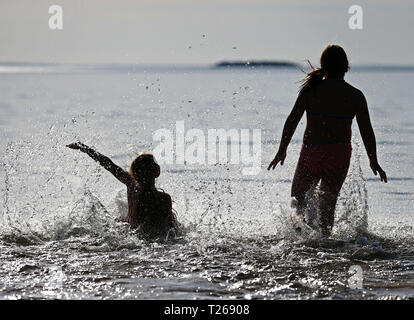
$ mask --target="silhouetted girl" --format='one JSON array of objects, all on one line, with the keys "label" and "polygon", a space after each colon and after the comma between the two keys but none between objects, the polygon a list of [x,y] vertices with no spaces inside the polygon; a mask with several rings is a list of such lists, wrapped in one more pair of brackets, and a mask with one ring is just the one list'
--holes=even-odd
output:
[{"label": "silhouetted girl", "polygon": [[129,173],[113,163],[109,158],[101,154],[84,144],[78,142],[67,145],[68,148],[79,150],[85,153],[114,175],[118,180],[127,186],[128,206],[128,214],[126,220],[134,230],[138,227],[142,234],[150,238],[167,236],[170,231],[175,232],[178,228],[176,218],[172,208],[172,203],[170,195],[164,192],[158,191],[155,186],[155,180],[160,174],[160,167],[155,161],[153,155],[149,154],[144,154],[140,155],[134,159],[130,167]]},{"label": "silhouetted girl", "polygon": [[330,235],[334,222],[334,212],[338,196],[347,174],[350,162],[352,149],[351,144],[351,131],[352,121],[355,116],[368,156],[371,168],[375,175],[379,174],[381,181],[387,182],[386,174],[378,164],[375,135],[371,123],[367,103],[362,92],[345,81],[344,76],[349,68],[348,60],[345,51],[338,45],[329,45],[324,50],[320,59],[321,67],[313,69],[306,77],[293,108],[285,123],[279,150],[267,169],[274,169],[279,162],[283,165],[289,143],[301,118],[306,110],[307,124],[303,139],[303,143],[292,185],[291,196],[296,198],[295,204],[301,216],[307,206],[306,192],[320,182],[318,205],[318,214],[323,235]]}]

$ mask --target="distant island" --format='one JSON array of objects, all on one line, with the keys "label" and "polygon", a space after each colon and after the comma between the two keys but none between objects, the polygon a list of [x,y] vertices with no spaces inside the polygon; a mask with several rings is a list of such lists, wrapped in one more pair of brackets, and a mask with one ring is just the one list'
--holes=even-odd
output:
[{"label": "distant island", "polygon": [[295,63],[283,61],[224,61],[214,64],[214,68],[299,68],[299,65]]}]

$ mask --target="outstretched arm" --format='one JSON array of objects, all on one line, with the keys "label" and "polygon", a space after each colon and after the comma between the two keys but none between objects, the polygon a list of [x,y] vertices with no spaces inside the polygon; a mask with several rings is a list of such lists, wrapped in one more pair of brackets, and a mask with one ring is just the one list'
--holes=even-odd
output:
[{"label": "outstretched arm", "polygon": [[273,170],[280,161],[282,166],[286,157],[286,153],[288,146],[295,131],[299,122],[302,117],[307,105],[306,98],[306,93],[301,92],[298,97],[291,112],[288,117],[284,125],[281,142],[277,154],[268,167],[269,171],[271,167]]},{"label": "outstretched arm", "polygon": [[374,132],[371,123],[367,103],[365,97],[361,92],[361,101],[358,107],[356,117],[358,125],[364,145],[368,155],[370,162],[370,166],[374,174],[376,175],[379,173],[381,181],[387,182],[387,178],[386,174],[382,169],[378,163],[377,157],[376,144],[376,140]]},{"label": "outstretched arm", "polygon": [[91,157],[91,158],[100,163],[100,165],[110,172],[121,182],[127,185],[131,184],[133,181],[130,175],[124,170],[118,166],[113,163],[109,158],[103,155],[86,145],[79,142],[75,142],[66,146],[72,149],[79,150],[85,153]]}]

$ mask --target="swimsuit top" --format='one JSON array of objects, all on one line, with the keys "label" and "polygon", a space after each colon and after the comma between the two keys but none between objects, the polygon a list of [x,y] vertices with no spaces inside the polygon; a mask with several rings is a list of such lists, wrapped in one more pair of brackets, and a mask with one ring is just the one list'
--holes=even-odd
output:
[{"label": "swimsuit top", "polygon": [[340,114],[326,112],[322,112],[312,111],[306,110],[307,112],[308,117],[307,118],[309,123],[310,123],[314,120],[311,118],[316,118],[331,119],[339,121],[344,124],[345,124],[346,135],[345,139],[340,139],[336,142],[334,143],[350,143],[352,134],[351,130],[352,124],[352,120],[354,117],[354,115]]},{"label": "swimsuit top", "polygon": [[308,115],[320,117],[325,118],[341,119],[346,120],[352,120],[354,117],[354,115],[344,115],[332,113],[322,112],[317,112],[306,110]]}]

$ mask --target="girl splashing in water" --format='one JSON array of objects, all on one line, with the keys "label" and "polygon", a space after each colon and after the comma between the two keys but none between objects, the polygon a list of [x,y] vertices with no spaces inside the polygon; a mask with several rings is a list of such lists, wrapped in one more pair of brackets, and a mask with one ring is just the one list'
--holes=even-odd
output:
[{"label": "girl splashing in water", "polygon": [[120,219],[129,223],[132,229],[139,229],[144,236],[150,238],[162,237],[163,238],[167,237],[170,231],[176,232],[178,227],[175,215],[172,209],[172,201],[170,195],[157,190],[155,186],[155,180],[160,174],[160,167],[155,161],[153,155],[149,154],[144,154],[140,155],[134,159],[130,167],[129,173],[113,163],[110,159],[84,144],[77,142],[67,145],[69,148],[82,151],[88,155],[116,177],[121,182],[127,186],[128,206],[128,214],[126,219]]},{"label": "girl splashing in water", "polygon": [[307,115],[307,123],[301,151],[292,184],[291,196],[295,198],[291,203],[297,208],[297,212],[302,218],[308,205],[306,196],[307,192],[320,183],[317,202],[317,208],[322,234],[329,237],[334,224],[334,212],[338,196],[348,172],[352,150],[351,143],[351,127],[353,118],[355,117],[369,158],[371,168],[375,175],[379,174],[381,181],[387,182],[387,176],[377,161],[376,141],[370,118],[366,100],[362,92],[349,84],[343,78],[349,68],[348,61],[345,51],[338,45],[329,45],[323,52],[320,59],[321,67],[312,70],[304,80],[303,84],[293,108],[285,123],[278,152],[269,166],[268,170],[275,168],[278,163],[284,163],[288,146],[297,126],[305,111]]}]

